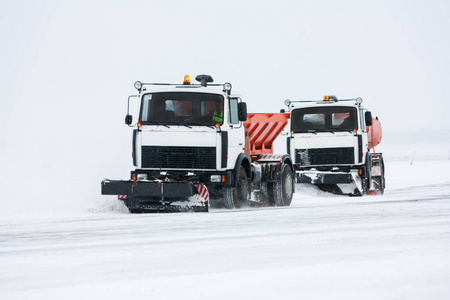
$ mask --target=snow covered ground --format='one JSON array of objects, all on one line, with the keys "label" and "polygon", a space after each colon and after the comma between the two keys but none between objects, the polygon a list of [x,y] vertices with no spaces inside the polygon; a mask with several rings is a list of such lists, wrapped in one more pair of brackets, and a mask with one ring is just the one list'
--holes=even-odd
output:
[{"label": "snow covered ground", "polygon": [[[0,300],[21,299],[259,299],[450,299],[450,126],[448,121],[450,69],[450,1],[365,1],[302,0],[260,1],[101,1],[97,0],[79,1],[4,1],[0,2],[0,121]],[[384,196],[352,198],[329,195],[310,187],[299,187],[291,207],[220,210],[196,214],[130,215],[118,201],[100,195],[100,182],[103,178],[118,179],[127,178],[132,164],[131,129],[124,125],[127,100],[137,79],[146,82],[180,82],[187,73],[193,80],[197,74],[210,74],[216,83],[232,82],[233,91],[239,91],[251,112],[275,112],[284,107],[284,100],[320,99],[324,95],[334,94],[340,99],[359,97],[383,125],[383,140],[378,150],[385,154],[387,188]],[[283,136],[277,153],[285,152],[286,140]]]},{"label": "snow covered ground", "polygon": [[85,211],[69,213],[52,210],[9,211],[0,213],[0,299],[450,299],[450,147],[445,146],[424,146],[409,155],[401,156],[405,153],[385,146],[387,188],[384,196],[350,197],[330,195],[309,186],[297,186],[297,191],[291,207],[269,208],[250,208],[238,210],[213,210],[209,213],[195,213],[130,215],[119,202],[109,199],[94,203]]}]

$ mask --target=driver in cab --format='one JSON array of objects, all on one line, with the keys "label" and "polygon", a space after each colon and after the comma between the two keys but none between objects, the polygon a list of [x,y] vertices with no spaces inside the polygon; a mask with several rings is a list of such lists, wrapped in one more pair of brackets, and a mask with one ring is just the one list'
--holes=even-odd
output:
[{"label": "driver in cab", "polygon": [[213,112],[212,119],[214,122],[218,123],[222,123],[223,119],[223,105],[222,101],[217,101],[216,104],[216,106]]}]

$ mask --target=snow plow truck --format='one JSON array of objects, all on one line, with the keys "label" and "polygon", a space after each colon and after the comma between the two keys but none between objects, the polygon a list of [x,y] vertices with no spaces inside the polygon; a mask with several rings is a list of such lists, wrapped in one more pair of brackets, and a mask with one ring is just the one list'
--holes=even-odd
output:
[{"label": "snow plow truck", "polygon": [[[215,84],[210,75],[199,75],[195,78],[199,83],[191,84],[189,76],[185,76],[184,81],[178,84],[160,83],[144,83],[137,81],[134,86],[139,94],[128,96],[128,111],[124,121],[128,126],[133,127],[132,154],[134,168],[129,180],[114,180],[104,179],[101,183],[101,194],[106,195],[118,195],[119,200],[123,201],[131,213],[196,211],[205,212],[212,206],[231,208],[238,208],[249,205],[258,206],[289,206],[292,200],[295,182],[293,162],[288,154],[273,154],[273,142],[288,123],[289,113],[247,113],[247,107],[238,94],[233,92],[231,83]],[[133,123],[133,117],[130,113],[130,102],[137,99],[139,103],[139,114],[137,122]]]},{"label": "snow plow truck", "polygon": [[371,112],[362,106],[362,98],[350,99],[339,99],[335,96],[324,96],[323,100],[292,101],[288,99],[284,101],[290,113],[290,132],[287,138],[287,153],[293,157],[297,183],[307,183],[316,185],[319,189],[337,194],[360,196],[366,194],[383,194],[385,185],[383,153],[376,153],[375,148],[381,141],[382,134],[381,127],[378,117],[373,118]]}]

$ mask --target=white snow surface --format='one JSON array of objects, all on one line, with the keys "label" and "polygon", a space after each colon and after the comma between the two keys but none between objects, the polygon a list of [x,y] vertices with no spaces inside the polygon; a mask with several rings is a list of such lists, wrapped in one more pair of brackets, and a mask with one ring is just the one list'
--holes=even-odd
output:
[{"label": "white snow surface", "polygon": [[434,153],[420,153],[413,158],[396,155],[387,146],[385,150],[387,188],[383,196],[350,197],[327,194],[307,185],[298,185],[291,207],[261,208],[247,208],[236,210],[214,209],[207,213],[152,214],[131,215],[119,201],[109,198],[95,202],[97,195],[92,196],[92,205],[84,211],[69,212],[45,209],[0,212],[0,299],[353,299],[450,299],[450,158],[447,144],[443,151],[435,147]]}]

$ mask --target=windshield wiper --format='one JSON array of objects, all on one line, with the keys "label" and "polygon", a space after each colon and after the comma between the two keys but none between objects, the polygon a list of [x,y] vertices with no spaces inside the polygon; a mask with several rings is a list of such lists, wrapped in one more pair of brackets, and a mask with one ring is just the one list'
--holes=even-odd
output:
[{"label": "windshield wiper", "polygon": [[309,130],[306,132],[316,134],[317,136],[316,130]]},{"label": "windshield wiper", "polygon": [[174,122],[175,125],[184,126],[191,129],[192,127],[186,124],[185,124],[178,122]]},{"label": "windshield wiper", "polygon": [[200,123],[190,123],[190,125],[197,126],[205,126],[213,129],[216,128],[212,125],[209,125]]},{"label": "windshield wiper", "polygon": [[162,123],[151,122],[153,123],[146,123],[143,125],[151,125],[164,126],[168,128],[169,128],[171,127],[166,124]]}]

